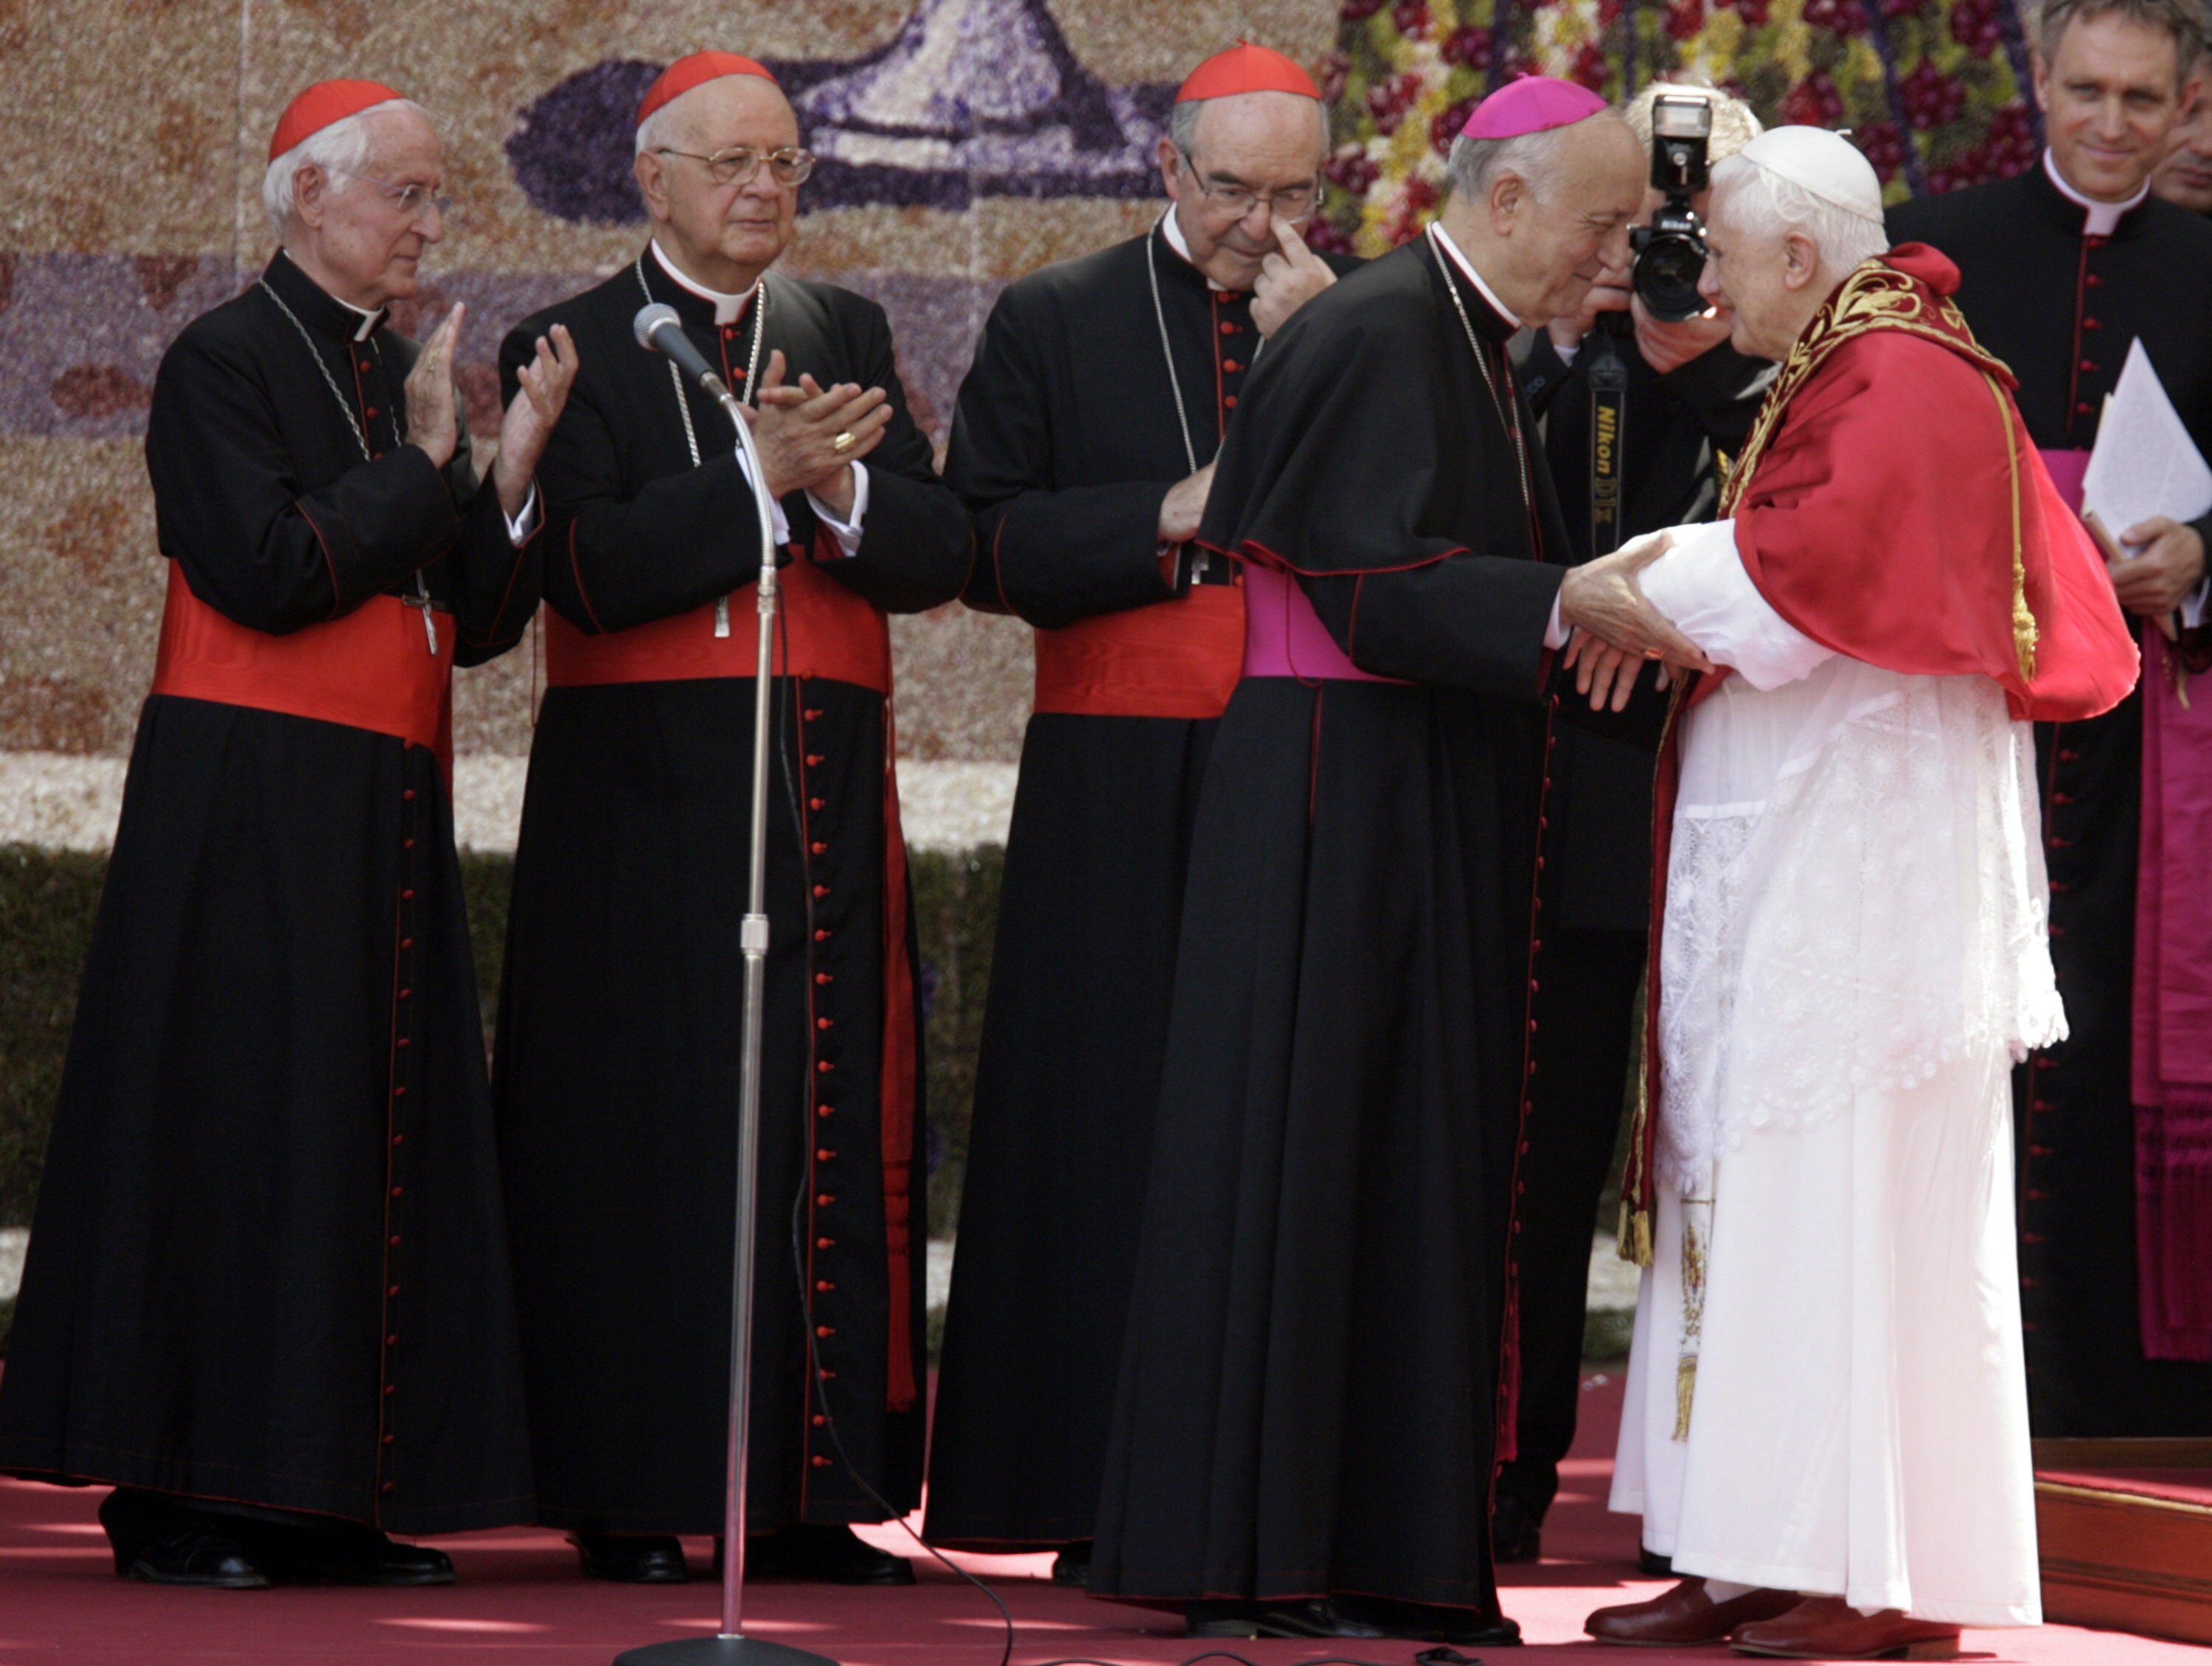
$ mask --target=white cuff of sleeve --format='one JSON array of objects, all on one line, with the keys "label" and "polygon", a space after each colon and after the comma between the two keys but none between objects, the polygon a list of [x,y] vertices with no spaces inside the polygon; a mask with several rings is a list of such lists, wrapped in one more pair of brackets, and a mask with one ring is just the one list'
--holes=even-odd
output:
[{"label": "white cuff of sleeve", "polygon": [[[770,498],[769,505],[772,540],[777,547],[781,548],[791,543],[788,521],[780,500]],[[761,489],[755,481],[745,449],[740,443],[734,450],[735,459],[749,488],[757,492]]]},{"label": "white cuff of sleeve", "polygon": [[854,556],[860,543],[869,497],[869,473],[864,463],[855,461],[850,465],[854,484],[849,520],[841,519],[818,497],[810,492],[807,496],[821,524],[830,532],[845,557]]},{"label": "white cuff of sleeve", "polygon": [[1559,595],[1556,593],[1544,635],[1543,643],[1547,649],[1554,650],[1563,648],[1567,644],[1570,633],[1562,623]]},{"label": "white cuff of sleeve", "polygon": [[1561,346],[1555,340],[1553,344],[1553,350],[1565,366],[1571,367],[1579,351],[1580,343],[1572,347]]},{"label": "white cuff of sleeve", "polygon": [[1743,566],[1730,520],[1672,528],[1672,547],[1640,573],[1639,582],[1645,597],[1717,665],[1731,667],[1755,689],[1765,691],[1807,676],[1833,653],[1796,629],[1759,593]]},{"label": "white cuff of sleeve", "polygon": [[518,548],[523,546],[537,530],[539,518],[538,493],[533,479],[522,507],[515,515],[505,517],[507,532],[512,544]]},{"label": "white cuff of sleeve", "polygon": [[2179,610],[2182,628],[2192,629],[2201,627],[2203,622],[2209,596],[2212,596],[2212,578],[2208,578],[2181,601]]}]

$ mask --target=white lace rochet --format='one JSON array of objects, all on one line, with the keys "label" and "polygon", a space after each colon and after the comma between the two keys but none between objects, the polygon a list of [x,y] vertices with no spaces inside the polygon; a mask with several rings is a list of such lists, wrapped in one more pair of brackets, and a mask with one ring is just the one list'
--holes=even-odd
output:
[{"label": "white lace rochet", "polygon": [[1742,572],[1728,523],[1702,529],[1644,572],[1645,592],[1714,658],[1741,672],[1683,718],[1681,783],[1673,826],[1661,960],[1661,1173],[1677,1188],[1696,1187],[1721,1154],[1757,1130],[1809,1128],[1832,1119],[1856,1099],[1926,1079],[1942,1063],[2002,1051],[2016,1060],[2066,1034],[2046,942],[2047,903],[2030,726],[2009,720],[2002,690],[1987,678],[1905,676],[1831,654],[1794,631],[1767,607]]}]

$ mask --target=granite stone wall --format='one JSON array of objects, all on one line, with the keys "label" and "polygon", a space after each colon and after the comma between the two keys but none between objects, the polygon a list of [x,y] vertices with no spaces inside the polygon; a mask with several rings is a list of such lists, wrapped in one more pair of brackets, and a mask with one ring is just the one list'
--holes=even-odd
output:
[{"label": "granite stone wall", "polygon": [[[185,321],[250,283],[274,246],[258,198],[268,136],[283,106],[302,84],[342,74],[386,80],[430,109],[447,138],[453,216],[419,299],[398,309],[403,329],[461,299],[471,306],[462,369],[473,425],[488,437],[496,421],[495,347],[511,322],[635,257],[643,235],[629,178],[632,112],[641,89],[668,60],[705,46],[739,50],[771,62],[793,94],[822,167],[803,192],[799,237],[782,269],[842,283],[879,300],[893,321],[907,395],[941,446],[975,334],[999,287],[1032,267],[1130,234],[1158,212],[1150,154],[1174,85],[1197,59],[1244,34],[1319,65],[1336,39],[1335,0],[0,0],[0,590],[9,599],[0,654],[0,781],[19,803],[43,793],[55,828],[112,788],[149,682],[163,582],[139,442],[160,355]],[[945,796],[1002,788],[1028,709],[1029,648],[1022,626],[949,609],[898,623],[900,749],[921,765],[979,766],[917,781]],[[535,656],[532,645],[458,679],[457,745],[483,781],[511,783],[528,745]]]}]

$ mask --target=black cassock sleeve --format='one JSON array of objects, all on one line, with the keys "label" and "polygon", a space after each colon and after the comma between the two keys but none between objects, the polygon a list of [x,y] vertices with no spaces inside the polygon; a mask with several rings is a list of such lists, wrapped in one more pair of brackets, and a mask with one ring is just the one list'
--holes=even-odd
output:
[{"label": "black cassock sleeve", "polygon": [[[541,463],[540,479],[550,486],[544,596],[565,617],[587,633],[614,631],[691,611],[755,581],[760,560],[754,498],[720,413],[700,422],[701,465],[654,479],[627,497],[616,430],[623,389],[612,375],[590,376],[588,366],[573,390]],[[908,415],[896,368],[888,324],[880,308],[868,303],[845,326],[845,346],[864,386],[884,386],[895,408],[892,420],[867,462],[870,498],[854,556],[820,561],[823,569],[878,606],[892,611],[918,611],[956,598],[966,576],[970,543],[965,514],[932,468],[931,447]],[[502,386],[510,398],[535,341],[517,330],[502,344]],[[782,500],[794,539],[811,549],[816,519],[804,493]]]},{"label": "black cassock sleeve", "polygon": [[[1292,319],[1255,368],[1244,408],[1231,424],[1200,538],[1212,548],[1297,574],[1321,619],[1357,666],[1377,675],[1530,698],[1540,696],[1547,659],[1543,640],[1564,569],[1528,557],[1525,514],[1508,441],[1465,415],[1486,396],[1468,370],[1466,387],[1455,386],[1420,331],[1376,297],[1353,313],[1323,296]],[[1484,490],[1482,479],[1514,482],[1504,490]]]},{"label": "black cassock sleeve", "polygon": [[455,454],[445,471],[449,491],[468,504],[445,587],[445,599],[455,616],[457,635],[456,665],[465,666],[485,663],[516,645],[541,599],[545,506],[542,488],[538,488],[535,524],[519,546],[512,538],[495,483],[487,477],[479,483],[474,468],[472,444],[464,422]]},{"label": "black cassock sleeve", "polygon": [[1048,628],[1166,599],[1176,592],[1159,569],[1158,533],[1160,507],[1173,482],[1134,481],[1057,489],[1051,392],[1040,358],[1040,332],[1067,325],[1043,300],[1009,288],[994,307],[959,396],[946,465],[946,478],[975,519],[976,557],[965,599],[977,609],[1015,614],[1036,627]]},{"label": "black cassock sleeve", "polygon": [[[702,432],[701,466],[654,479],[627,499],[616,435],[621,418],[619,379],[586,361],[541,458],[538,478],[544,488],[544,599],[569,622],[587,633],[617,630],[686,612],[753,581],[760,563],[753,496],[729,446]],[[519,387],[518,371],[534,354],[534,339],[519,330],[508,335],[501,354],[502,398],[511,399]]]},{"label": "black cassock sleeve", "polygon": [[[933,446],[912,419],[898,373],[889,321],[879,305],[848,297],[840,316],[848,359],[861,386],[884,388],[894,412],[880,442],[865,460],[869,474],[869,502],[858,545],[850,558],[823,560],[823,569],[880,609],[892,612],[916,612],[957,599],[968,581],[974,544],[968,517],[955,493],[935,471]],[[795,529],[812,513],[802,497],[789,511]]]},{"label": "black cassock sleeve", "polygon": [[240,625],[280,635],[344,615],[456,547],[464,519],[447,480],[421,448],[405,444],[374,461],[362,461],[319,490],[305,493],[260,366],[208,331],[187,331],[166,355],[157,377],[146,441],[147,464],[156,499],[158,541],[163,554],[177,560],[194,595]]}]

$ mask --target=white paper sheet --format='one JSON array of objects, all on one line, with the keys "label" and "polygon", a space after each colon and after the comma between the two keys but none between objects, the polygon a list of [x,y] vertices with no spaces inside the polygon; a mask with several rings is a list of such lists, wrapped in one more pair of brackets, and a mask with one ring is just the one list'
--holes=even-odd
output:
[{"label": "white paper sheet", "polygon": [[2139,338],[2131,345],[2122,372],[2100,421],[2098,436],[2083,481],[2083,512],[2095,514],[2116,539],[2140,522],[2160,514],[2182,522],[2194,521],[2212,509],[2212,471],[2177,414]]},{"label": "white paper sheet", "polygon": [[[2115,541],[2140,522],[2162,515],[2184,523],[2196,520],[2212,509],[2212,471],[2180,419],[2138,337],[2131,345],[2118,380],[2101,414],[2097,440],[2083,478],[2083,514],[2094,515]],[[2206,599],[2202,587],[2183,601],[2181,623],[2192,629],[2199,623]],[[2122,553],[2132,556],[2136,551],[2122,544]]]}]

